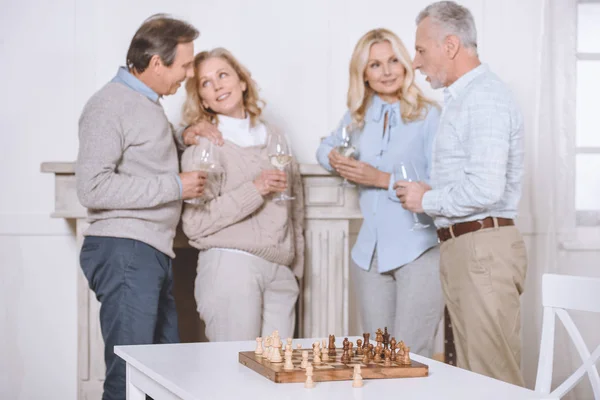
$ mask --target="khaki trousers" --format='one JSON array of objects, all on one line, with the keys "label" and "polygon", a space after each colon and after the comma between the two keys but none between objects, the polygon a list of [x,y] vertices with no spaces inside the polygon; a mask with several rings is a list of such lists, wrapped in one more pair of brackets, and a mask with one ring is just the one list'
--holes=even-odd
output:
[{"label": "khaki trousers", "polygon": [[278,330],[281,338],[293,337],[295,322],[295,306],[299,292],[299,287],[294,275],[289,267],[272,263],[251,254],[220,249],[212,249],[199,252],[197,274],[195,285],[195,296],[199,315],[206,325],[205,332],[209,341],[232,341],[253,340],[257,337],[271,335],[274,330]]},{"label": "khaki trousers", "polygon": [[441,243],[440,272],[444,298],[451,318],[457,354],[457,362],[459,367],[517,385],[525,386],[520,369],[521,347],[520,328],[521,330],[520,296],[523,291],[527,265],[527,255],[525,245],[521,235],[517,228],[513,226],[491,228],[465,234]]}]

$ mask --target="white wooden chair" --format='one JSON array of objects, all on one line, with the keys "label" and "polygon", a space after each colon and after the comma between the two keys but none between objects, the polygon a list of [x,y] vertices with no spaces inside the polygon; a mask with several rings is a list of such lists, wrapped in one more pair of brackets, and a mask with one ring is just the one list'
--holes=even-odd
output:
[{"label": "white wooden chair", "polygon": [[[543,322],[539,360],[535,391],[541,394],[548,394],[555,398],[561,398],[567,393],[587,374],[591,383],[595,399],[600,400],[600,379],[596,365],[600,357],[600,345],[590,354],[588,349],[579,331],[566,310],[575,310],[600,313],[600,279],[587,277],[549,274],[544,274],[542,284]],[[556,315],[562,322],[574,344],[583,362],[581,366],[552,392],[551,390]]]}]

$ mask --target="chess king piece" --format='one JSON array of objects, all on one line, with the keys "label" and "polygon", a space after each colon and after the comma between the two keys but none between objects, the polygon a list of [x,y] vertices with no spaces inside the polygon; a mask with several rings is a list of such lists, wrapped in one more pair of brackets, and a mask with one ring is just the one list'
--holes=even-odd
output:
[{"label": "chess king piece", "polygon": [[329,343],[328,352],[329,356],[336,356],[335,337],[334,335],[329,335]]},{"label": "chess king piece", "polygon": [[258,355],[262,355],[263,351],[262,344],[262,340],[264,340],[260,337],[257,337],[256,339],[257,345],[255,350],[255,354]]},{"label": "chess king piece", "polygon": [[302,368],[306,368],[308,364],[308,352],[307,350],[303,350],[302,353],[302,358],[300,366]]},{"label": "chess king piece", "polygon": [[388,332],[388,330],[386,326],[384,329],[384,332],[382,336],[383,338],[383,342],[384,350],[388,349],[388,347],[390,335]]},{"label": "chess king piece", "polygon": [[396,342],[395,337],[392,337],[390,342],[391,356],[391,361],[394,362],[396,361]]},{"label": "chess king piece", "polygon": [[315,386],[314,382],[312,378],[313,374],[313,368],[312,364],[309,363],[306,368],[306,379],[304,387],[307,388],[314,388]]},{"label": "chess king piece", "polygon": [[289,345],[290,347],[290,349],[286,349],[285,353],[285,357],[284,370],[293,370],[294,368],[294,366],[292,360],[293,351],[291,349],[291,345]]},{"label": "chess king piece", "polygon": [[361,374],[361,369],[360,365],[356,364],[355,366],[354,364],[354,370],[352,387],[357,388],[359,388],[363,386],[363,380]]},{"label": "chess king piece", "polygon": [[357,339],[357,346],[356,355],[358,356],[363,355],[362,341],[361,339]]}]

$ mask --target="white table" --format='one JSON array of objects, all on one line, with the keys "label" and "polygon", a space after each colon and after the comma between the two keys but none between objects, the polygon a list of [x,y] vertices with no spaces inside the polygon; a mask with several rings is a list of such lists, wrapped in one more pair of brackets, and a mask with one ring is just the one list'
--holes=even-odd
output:
[{"label": "white table", "polygon": [[[238,358],[239,351],[253,351],[257,343],[252,342],[234,342],[125,346],[115,346],[115,353],[127,362],[127,400],[145,400],[145,394],[152,396],[154,400],[261,399],[285,400],[290,399],[321,399],[325,400],[344,399],[376,399],[399,398],[425,400],[443,399],[512,400],[541,398],[535,392],[416,355],[411,354],[411,358],[429,366],[429,377],[418,378],[364,380],[363,388],[352,388],[352,381],[317,382],[314,389],[305,389],[302,383],[275,383],[239,363]],[[300,342],[305,349],[317,339],[294,339],[294,346]]]}]

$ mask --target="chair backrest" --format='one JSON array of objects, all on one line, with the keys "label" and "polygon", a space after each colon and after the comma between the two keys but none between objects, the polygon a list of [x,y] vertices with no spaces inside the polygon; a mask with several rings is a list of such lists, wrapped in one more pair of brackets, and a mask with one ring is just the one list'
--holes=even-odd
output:
[{"label": "chair backrest", "polygon": [[[587,373],[591,383],[595,399],[600,400],[600,378],[595,364],[600,357],[600,345],[590,354],[588,349],[579,331],[566,310],[574,310],[600,313],[600,278],[549,274],[543,274],[542,282],[543,324],[537,377],[535,390],[540,393],[547,394],[560,398],[570,391],[583,377]],[[581,366],[552,392],[550,392],[552,379],[555,327],[556,315],[563,324],[574,344],[583,362]]]}]

